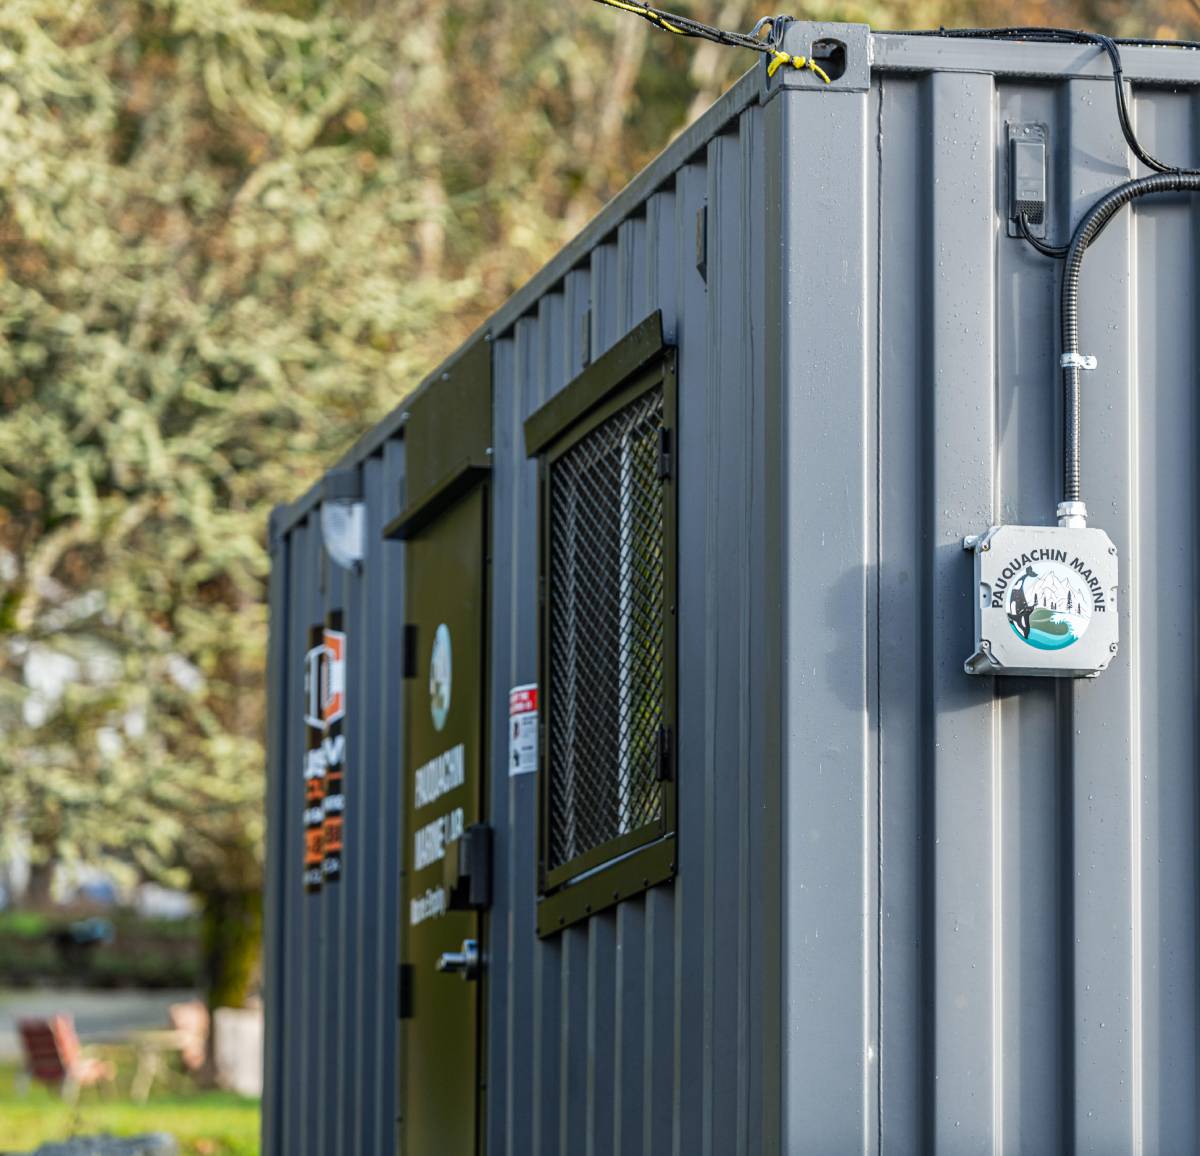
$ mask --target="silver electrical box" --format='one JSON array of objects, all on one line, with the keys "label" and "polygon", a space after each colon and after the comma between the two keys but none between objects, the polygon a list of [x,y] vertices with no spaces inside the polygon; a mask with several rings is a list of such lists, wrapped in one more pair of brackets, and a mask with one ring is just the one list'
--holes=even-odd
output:
[{"label": "silver electrical box", "polygon": [[1064,677],[1094,677],[1108,666],[1118,650],[1117,584],[1118,580],[1117,550],[1107,535],[1100,529],[1009,525],[994,527],[981,536],[966,538],[964,547],[974,552],[976,649],[964,665],[968,674]]}]

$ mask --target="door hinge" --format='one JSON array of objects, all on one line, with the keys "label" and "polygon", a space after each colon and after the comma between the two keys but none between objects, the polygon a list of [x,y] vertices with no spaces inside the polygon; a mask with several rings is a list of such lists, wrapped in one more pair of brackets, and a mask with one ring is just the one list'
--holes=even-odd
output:
[{"label": "door hinge", "polygon": [[401,963],[398,968],[397,1015],[400,1020],[412,1018],[413,1014],[413,968],[411,964]]},{"label": "door hinge", "polygon": [[673,780],[672,734],[672,728],[665,724],[660,724],[658,731],[658,779],[662,782],[668,782]]},{"label": "door hinge", "polygon": [[671,477],[672,473],[671,430],[664,426],[659,428],[658,437],[658,480],[665,480]]},{"label": "door hinge", "polygon": [[417,677],[417,625],[413,623],[404,624],[403,633],[402,678],[407,679]]}]

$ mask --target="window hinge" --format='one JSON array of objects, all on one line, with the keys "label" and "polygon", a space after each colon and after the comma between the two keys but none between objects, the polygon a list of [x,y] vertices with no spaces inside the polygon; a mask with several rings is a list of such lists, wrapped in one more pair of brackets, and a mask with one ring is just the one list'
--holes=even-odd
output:
[{"label": "window hinge", "polygon": [[658,731],[658,775],[659,781],[668,782],[672,780],[672,758],[671,727],[665,724],[660,724]]},{"label": "window hinge", "polygon": [[659,427],[658,440],[658,480],[665,480],[671,477],[672,473],[671,432],[667,426]]}]

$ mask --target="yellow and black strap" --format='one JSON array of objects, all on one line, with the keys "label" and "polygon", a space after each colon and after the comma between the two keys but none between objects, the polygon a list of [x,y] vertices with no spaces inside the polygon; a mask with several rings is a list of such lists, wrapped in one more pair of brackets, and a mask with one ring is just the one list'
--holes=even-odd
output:
[{"label": "yellow and black strap", "polygon": [[[784,52],[768,41],[761,40],[757,36],[725,31],[681,15],[673,14],[633,0],[595,0],[601,4],[640,16],[661,29],[679,36],[700,38],[728,46],[745,48],[762,53],[769,57],[767,75],[773,77],[780,67],[787,66],[812,72],[826,84],[831,82],[827,73],[812,59],[803,55]],[[759,21],[755,29],[771,28],[772,20]]]}]

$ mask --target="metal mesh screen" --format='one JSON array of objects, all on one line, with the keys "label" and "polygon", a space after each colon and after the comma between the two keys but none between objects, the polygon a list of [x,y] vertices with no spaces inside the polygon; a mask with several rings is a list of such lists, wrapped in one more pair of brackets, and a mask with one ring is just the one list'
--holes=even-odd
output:
[{"label": "metal mesh screen", "polygon": [[665,537],[663,483],[659,476],[659,433],[663,423],[662,388],[645,393],[583,437],[551,464],[549,480],[549,700],[548,741],[549,869],[554,869],[611,841],[661,822],[664,790],[659,775],[659,734],[665,706],[664,637]]}]

